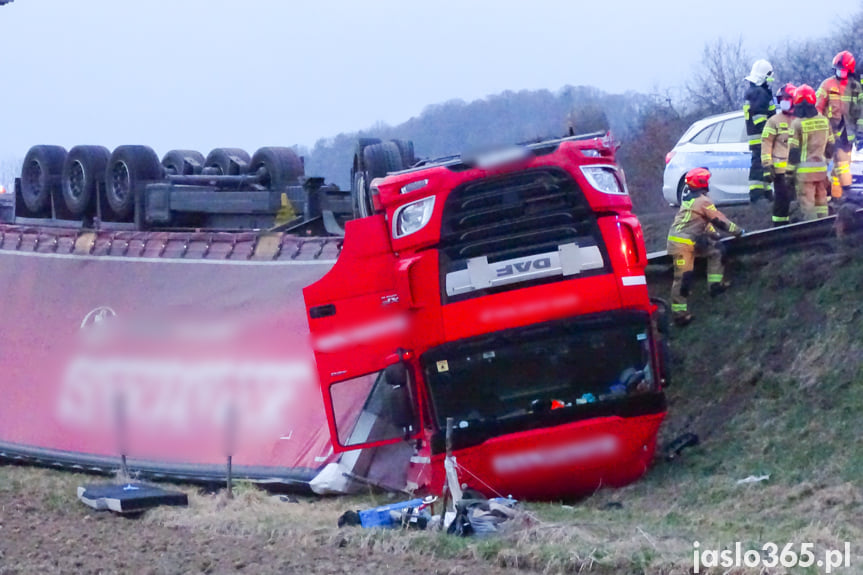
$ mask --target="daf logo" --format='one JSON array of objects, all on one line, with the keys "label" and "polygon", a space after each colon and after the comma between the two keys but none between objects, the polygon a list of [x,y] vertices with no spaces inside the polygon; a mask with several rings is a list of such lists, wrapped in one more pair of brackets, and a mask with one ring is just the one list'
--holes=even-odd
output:
[{"label": "daf logo", "polygon": [[82,330],[100,326],[116,317],[116,313],[112,308],[105,306],[100,306],[87,314],[81,323],[80,328]]},{"label": "daf logo", "polygon": [[552,264],[550,257],[540,257],[538,258],[525,260],[520,262],[515,262],[495,269],[498,278],[505,277],[528,272],[532,269],[539,270],[549,269]]},{"label": "daf logo", "polygon": [[381,296],[381,305],[385,305],[383,306],[394,304],[399,302],[399,296],[396,294],[390,294],[392,295]]}]

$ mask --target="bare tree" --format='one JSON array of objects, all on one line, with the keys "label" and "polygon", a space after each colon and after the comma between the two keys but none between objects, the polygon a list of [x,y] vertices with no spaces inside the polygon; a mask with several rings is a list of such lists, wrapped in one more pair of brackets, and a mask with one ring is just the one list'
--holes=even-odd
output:
[{"label": "bare tree", "polygon": [[701,60],[693,79],[685,86],[690,101],[696,109],[705,114],[719,113],[737,109],[741,104],[743,79],[750,69],[751,61],[743,46],[742,37],[735,42],[728,42],[721,38],[711,44],[705,46]]},{"label": "bare tree", "polygon": [[832,58],[837,51],[838,41],[833,38],[801,41],[794,43],[787,43],[782,49],[770,51],[770,59],[774,64],[777,78],[783,83],[790,82],[795,85],[807,84],[817,89],[823,79],[830,75]]},{"label": "bare tree", "polygon": [[814,88],[818,87],[823,80],[832,74],[832,60],[839,51],[848,50],[860,61],[863,56],[863,36],[859,33],[863,26],[863,2],[859,2],[860,8],[856,14],[845,19],[840,19],[832,22],[832,31],[823,37],[813,39],[788,41],[782,48],[770,51],[770,58],[782,83],[790,82],[796,85],[808,84]]}]

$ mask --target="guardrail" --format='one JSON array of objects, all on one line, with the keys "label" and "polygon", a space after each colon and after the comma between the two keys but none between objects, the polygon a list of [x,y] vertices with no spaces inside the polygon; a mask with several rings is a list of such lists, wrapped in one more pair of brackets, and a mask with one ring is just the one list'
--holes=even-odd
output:
[{"label": "guardrail", "polygon": [[[731,237],[723,238],[720,242],[724,245],[727,255],[744,255],[832,237],[836,234],[837,220],[837,214],[820,219],[796,223],[776,228],[771,228],[747,233],[739,238]],[[648,253],[648,266],[654,266],[648,269],[648,273],[662,273],[666,271],[663,266],[672,266],[672,260],[665,250]],[[863,231],[863,207],[842,215],[843,221],[847,218],[847,233]]]}]

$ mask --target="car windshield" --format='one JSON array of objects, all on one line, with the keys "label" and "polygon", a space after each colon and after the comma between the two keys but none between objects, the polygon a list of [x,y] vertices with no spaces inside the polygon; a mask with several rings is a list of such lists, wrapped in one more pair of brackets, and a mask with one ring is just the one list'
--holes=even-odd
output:
[{"label": "car windshield", "polygon": [[447,417],[453,417],[458,428],[463,429],[523,418],[542,419],[550,414],[567,411],[574,413],[629,398],[655,389],[651,357],[648,319],[642,314],[615,315],[612,321],[607,314],[603,317],[563,323],[476,339],[424,358],[424,367],[437,422],[443,428]]}]

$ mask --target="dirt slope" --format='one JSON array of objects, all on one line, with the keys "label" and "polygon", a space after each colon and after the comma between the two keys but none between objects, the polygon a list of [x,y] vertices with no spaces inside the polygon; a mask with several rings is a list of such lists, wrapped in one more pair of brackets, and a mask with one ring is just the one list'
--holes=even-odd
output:
[{"label": "dirt slope", "polygon": [[[388,501],[379,496],[284,502],[246,487],[231,504],[189,488],[191,508],[158,510],[133,521],[90,511],[74,499],[75,485],[93,479],[45,470],[0,466],[0,573],[63,572],[128,572],[439,573],[558,572],[690,574],[694,540],[704,547],[724,548],[738,541],[756,550],[766,543],[814,543],[817,554],[851,543],[851,568],[837,573],[863,573],[863,490],[863,431],[859,414],[863,408],[863,313],[860,294],[863,260],[858,238],[844,247],[835,240],[737,259],[728,264],[733,289],[715,300],[706,296],[705,278],[699,277],[691,304],[697,319],[690,327],[672,329],[674,383],[668,390],[670,413],[661,433],[663,443],[686,431],[698,433],[702,442],[671,463],[659,459],[643,480],[621,490],[602,490],[584,501],[526,505],[531,519],[506,535],[486,540],[464,540],[431,533],[383,532],[335,527],[340,512]],[[651,293],[667,298],[671,277],[650,278]],[[767,481],[741,485],[736,482],[751,475],[770,475]],[[713,573],[759,573],[755,571],[715,569]],[[805,572],[778,568],[765,573]],[[654,225],[664,235],[668,224]]]}]

